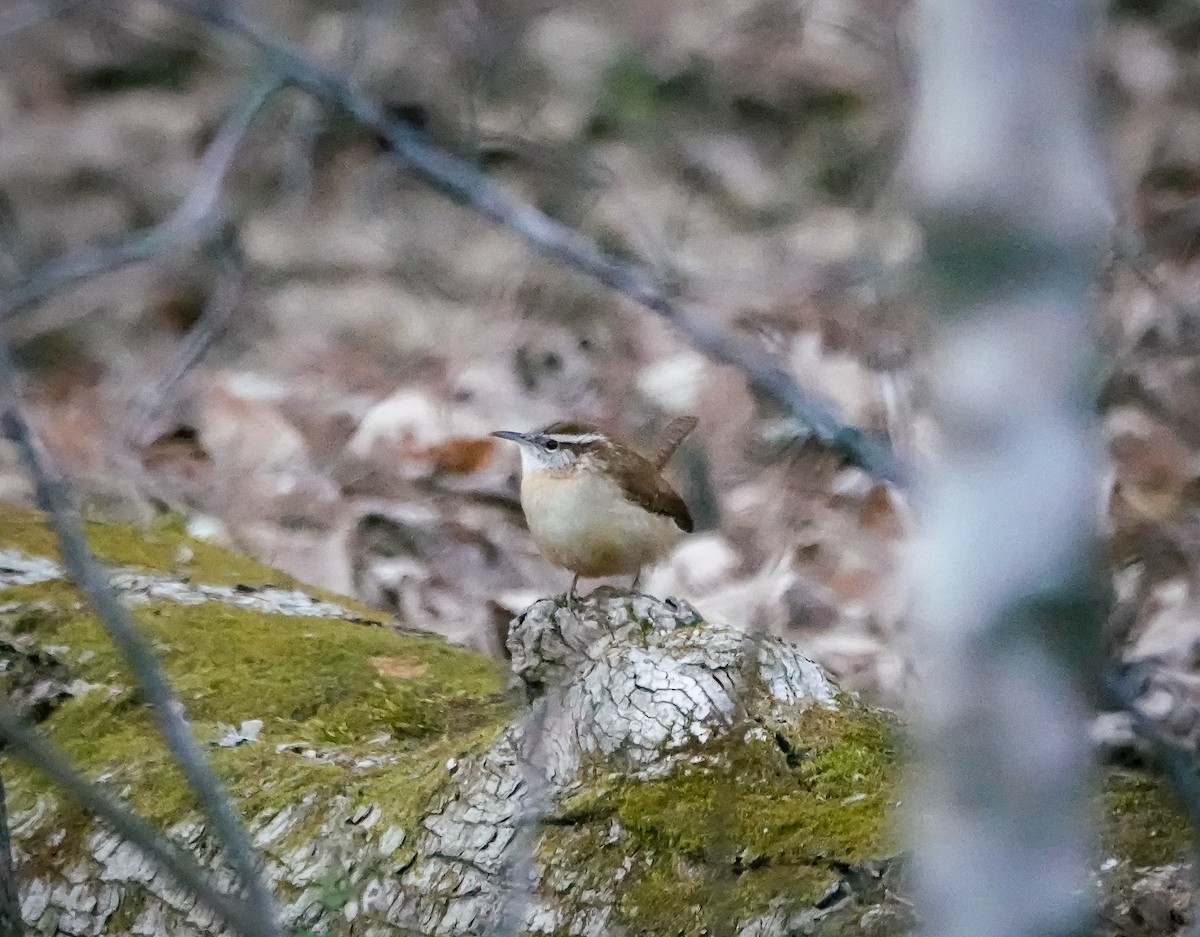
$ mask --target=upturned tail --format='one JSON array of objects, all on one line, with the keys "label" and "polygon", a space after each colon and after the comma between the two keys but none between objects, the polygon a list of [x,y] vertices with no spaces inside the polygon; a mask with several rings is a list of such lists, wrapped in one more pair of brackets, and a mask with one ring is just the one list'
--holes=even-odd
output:
[{"label": "upturned tail", "polygon": [[662,432],[663,441],[656,453],[649,460],[654,466],[656,470],[662,470],[684,440],[688,437],[698,424],[698,419],[693,416],[681,416],[670,421]]}]

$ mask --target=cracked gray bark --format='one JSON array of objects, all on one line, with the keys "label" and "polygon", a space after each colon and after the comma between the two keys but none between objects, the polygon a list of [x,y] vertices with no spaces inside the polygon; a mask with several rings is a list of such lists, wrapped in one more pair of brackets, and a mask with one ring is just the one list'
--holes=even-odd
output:
[{"label": "cracked gray bark", "polygon": [[[476,761],[457,767],[458,777],[425,818],[412,865],[401,877],[386,914],[390,922],[423,934],[477,934],[487,922],[507,921],[514,933],[606,933],[615,901],[603,882],[588,880],[587,870],[538,859],[537,835],[521,835],[553,821],[557,803],[602,772],[648,777],[666,775],[680,758],[693,757],[694,747],[734,728],[744,717],[739,700],[745,693],[741,656],[742,635],[734,630],[700,622],[693,610],[601,589],[597,596],[583,601],[578,616],[553,599],[538,602],[515,622],[509,638],[514,672],[533,698],[527,711]],[[835,688],[816,665],[779,641],[763,641],[758,656],[769,706],[835,705]],[[514,902],[514,881],[523,883]]]}]

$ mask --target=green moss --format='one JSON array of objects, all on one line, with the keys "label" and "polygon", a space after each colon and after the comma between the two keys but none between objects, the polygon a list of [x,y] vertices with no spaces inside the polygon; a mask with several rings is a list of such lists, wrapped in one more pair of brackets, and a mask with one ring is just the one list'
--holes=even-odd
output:
[{"label": "green moss", "polygon": [[605,849],[590,837],[608,835],[608,823],[589,824],[589,830],[572,829],[551,837],[551,849],[592,856],[634,857],[630,870],[607,869],[597,874],[621,879],[618,892],[620,914],[630,928],[640,932],[702,934],[723,916],[748,916],[764,910],[783,895],[800,905],[812,901],[840,876],[843,865],[895,852],[889,818],[897,796],[898,772],[894,724],[845,700],[839,712],[813,706],[789,723],[758,728],[748,739],[735,732],[717,749],[710,743],[679,764],[669,776],[653,780],[611,779],[573,798],[565,809],[578,816],[615,816],[628,839]]},{"label": "green moss", "polygon": [[[184,581],[192,580],[214,585],[269,584],[285,587],[299,587],[297,581],[281,571],[213,544],[189,537],[186,531],[186,520],[177,514],[167,514],[145,527],[92,520],[85,523],[85,532],[92,549],[105,564],[134,567],[177,575]],[[40,511],[0,502],[0,544],[19,549],[31,555],[60,559],[57,536]],[[180,548],[186,547],[186,559]]]},{"label": "green moss", "polygon": [[[176,576],[180,581],[222,586],[250,585],[301,589],[313,597],[336,603],[367,621],[388,622],[390,616],[355,599],[303,583],[288,574],[242,554],[188,535],[186,517],[171,513],[162,515],[149,525],[142,526],[91,519],[84,523],[85,534],[95,555],[108,566],[130,567]],[[34,556],[61,560],[57,536],[40,511],[0,501],[0,546],[15,548]],[[31,587],[0,588],[0,598],[9,601],[44,594],[49,584],[37,584]]]},{"label": "green moss", "polygon": [[[504,676],[499,663],[431,636],[402,634],[373,622],[286,616],[236,608],[214,601],[191,606],[165,602],[134,608],[134,618],[157,650],[166,673],[200,740],[216,740],[222,725],[262,719],[260,742],[209,750],[211,760],[248,816],[296,803],[309,794],[380,805],[387,825],[414,824],[428,798],[445,779],[444,762],[486,745],[512,716],[501,692]],[[42,725],[77,766],[124,797],[132,808],[162,828],[192,815],[194,802],[123,659],[71,584],[55,581],[0,590],[0,600],[16,606],[0,620],[0,630],[37,634],[42,646],[54,645],[72,675],[100,688],[63,702]],[[169,570],[184,536],[180,520],[172,518],[144,533],[123,525],[88,524],[89,541],[106,562]],[[215,546],[189,541],[197,581],[293,583],[283,574]],[[36,512],[0,507],[0,540],[35,555],[56,556],[54,536]],[[58,799],[50,783],[34,770],[15,763],[5,771],[12,808],[17,812],[41,798]],[[379,766],[352,767],[368,756],[387,756]],[[305,749],[318,751],[330,764],[304,756]]]},{"label": "green moss", "polygon": [[[500,695],[501,676],[494,662],[433,637],[400,636],[384,628],[336,620],[271,615],[209,603],[190,607],[164,602],[135,612],[144,633],[157,645],[167,674],[201,738],[216,739],[219,725],[260,718],[264,723],[260,743],[212,751],[213,761],[232,787],[253,805],[259,800],[295,801],[301,792],[296,785],[320,787],[344,770],[334,767],[328,772],[292,751],[275,753],[277,743],[366,754],[380,735],[390,736],[387,752],[412,754],[423,767],[430,748],[443,758],[440,742],[486,726],[496,729],[508,716]],[[80,613],[43,617],[38,631],[43,642],[67,647],[66,658],[73,673],[86,681],[114,688],[110,695],[102,690],[66,701],[45,724],[52,736],[77,763],[93,774],[115,768],[110,782],[130,785],[129,798],[137,809],[163,824],[179,819],[191,802],[124,662],[95,619]],[[270,797],[263,798],[262,778],[271,778]]]},{"label": "green moss", "polygon": [[1105,854],[1126,862],[1134,867],[1152,867],[1178,861],[1186,857],[1192,840],[1192,832],[1186,818],[1178,808],[1160,778],[1134,772],[1111,771],[1105,780],[1101,803],[1106,819],[1102,837]]},{"label": "green moss", "polygon": [[[862,713],[852,716],[812,706],[788,730],[788,747],[800,755],[790,760],[774,739],[735,741],[714,764],[691,765],[662,780],[636,785],[625,790],[617,811],[624,825],[649,846],[664,847],[704,860],[711,848],[714,827],[708,822],[696,825],[696,814],[729,824],[726,832],[747,865],[808,862],[825,855],[849,862],[879,854],[888,806],[894,798],[894,750],[882,720]],[[857,794],[866,795],[848,804],[844,800]]]}]

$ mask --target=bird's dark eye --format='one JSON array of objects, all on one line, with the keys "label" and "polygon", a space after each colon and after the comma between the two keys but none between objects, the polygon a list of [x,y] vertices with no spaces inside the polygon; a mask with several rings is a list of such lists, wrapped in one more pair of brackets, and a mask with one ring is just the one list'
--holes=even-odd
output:
[{"label": "bird's dark eye", "polygon": [[547,450],[552,451],[556,450],[559,446],[558,440],[550,439],[544,443],[544,446]]}]

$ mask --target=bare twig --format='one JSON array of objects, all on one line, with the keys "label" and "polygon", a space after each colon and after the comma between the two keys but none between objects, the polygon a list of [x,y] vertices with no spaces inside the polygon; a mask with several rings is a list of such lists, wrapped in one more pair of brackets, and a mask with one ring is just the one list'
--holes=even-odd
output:
[{"label": "bare twig", "polygon": [[243,902],[219,891],[192,857],[174,845],[143,820],[130,812],[100,787],[76,771],[62,754],[23,721],[4,703],[0,703],[0,735],[11,747],[12,752],[43,772],[60,787],[81,807],[104,822],[126,841],[157,862],[173,878],[216,912],[233,928],[246,935],[262,934],[252,924],[254,918]]},{"label": "bare twig", "polygon": [[198,319],[155,386],[150,390],[140,394],[131,407],[124,438],[135,447],[150,442],[145,437],[149,426],[167,404],[180,381],[200,360],[225,331],[239,303],[245,284],[245,270],[239,259],[223,254],[220,260],[216,282]]},{"label": "bare twig", "polygon": [[467,162],[438,147],[410,125],[391,116],[380,103],[261,27],[232,4],[211,4],[193,0],[161,0],[172,7],[189,11],[208,23],[246,39],[266,57],[269,66],[292,83],[328,104],[342,109],[386,139],[394,158],[450,197],[500,224],[546,255],[590,277],[655,312],[681,332],[690,343],[716,361],[740,369],[751,389],[776,403],[807,427],[815,437],[843,455],[847,460],[884,479],[903,484],[909,480],[909,470],[882,440],[843,421],[829,404],[805,390],[772,357],[741,342],[691,308],[679,303],[646,266],[622,262],[603,251],[592,239],[508,194],[500,184]]},{"label": "bare twig", "polygon": [[[314,171],[313,161],[316,142],[325,125],[326,116],[318,102],[307,99],[292,114],[284,138],[286,150],[283,156],[281,171],[284,191],[293,197],[308,198],[312,188]],[[381,11],[382,0],[360,0],[355,9],[344,14],[339,20],[340,32],[336,69],[350,80],[365,48],[371,19]]]},{"label": "bare twig", "polygon": [[171,689],[148,641],[143,637],[91,551],[70,500],[65,481],[52,467],[53,463],[21,411],[16,375],[6,348],[0,342],[0,430],[16,446],[35,485],[38,501],[58,534],[63,562],[71,577],[89,599],[100,619],[129,663],[171,751],[198,800],[208,822],[247,894],[247,909],[255,934],[280,935],[274,901],[260,879],[261,862],[251,845],[237,811],[221,783],[211,769],[193,735],[183,707]]},{"label": "bare twig", "polygon": [[6,287],[0,294],[0,322],[12,319],[50,297],[95,277],[150,260],[171,248],[201,242],[217,227],[222,186],[247,132],[263,106],[281,86],[280,79],[272,77],[258,82],[250,89],[226,119],[201,159],[196,179],[184,200],[170,217],[155,226],[135,233],[111,245],[91,246],[52,262]]}]

